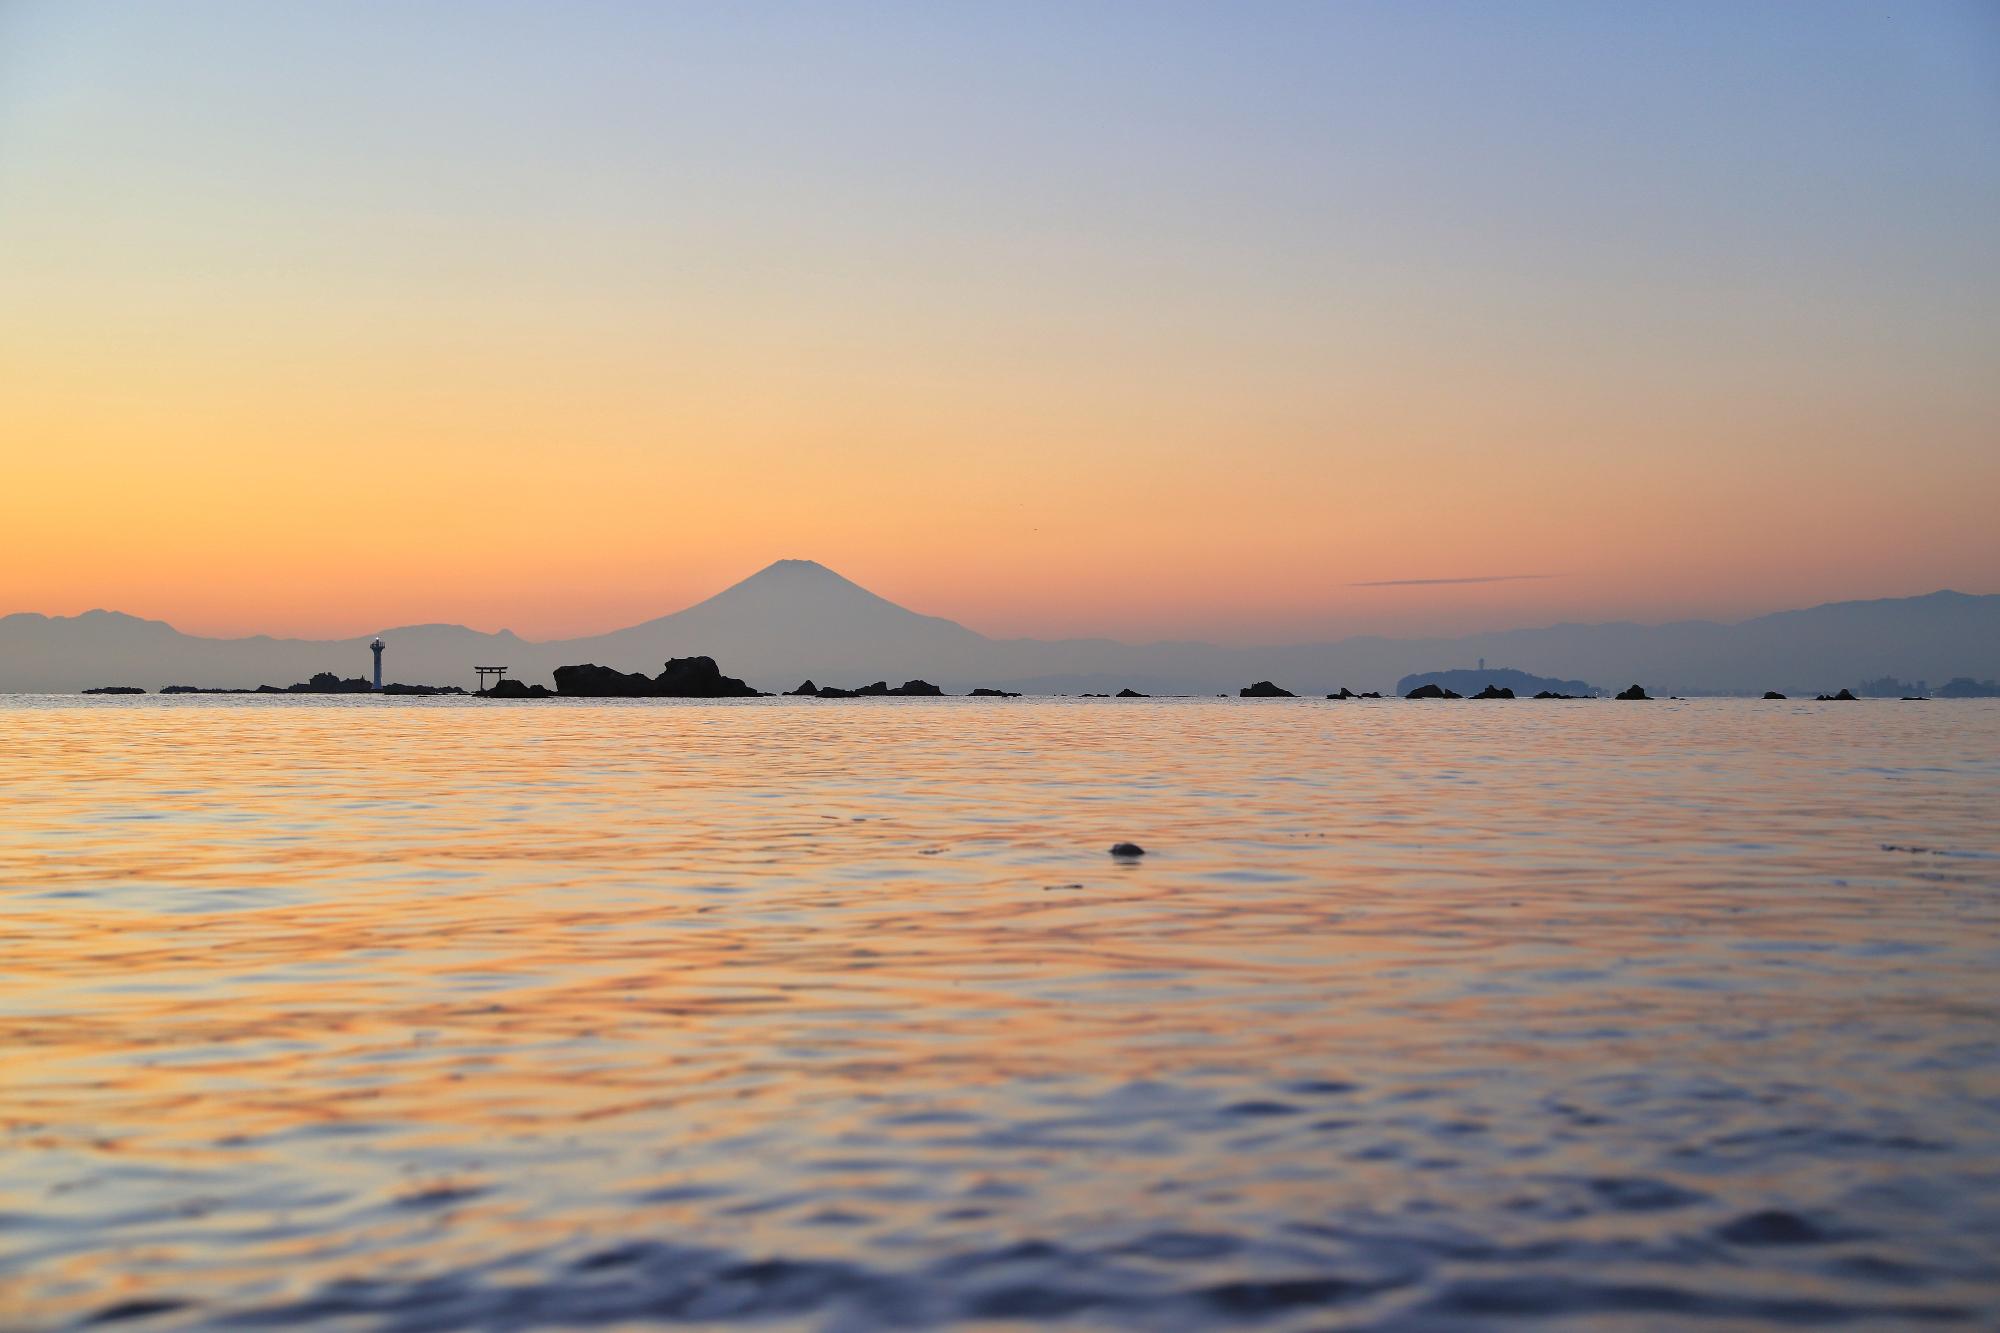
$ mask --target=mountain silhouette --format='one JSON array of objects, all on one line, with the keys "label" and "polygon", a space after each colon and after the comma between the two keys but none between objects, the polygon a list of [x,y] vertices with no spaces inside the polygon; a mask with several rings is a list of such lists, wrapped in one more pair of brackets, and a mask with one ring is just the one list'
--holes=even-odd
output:
[{"label": "mountain silhouette", "polygon": [[[1104,639],[991,639],[950,620],[903,608],[811,560],[784,559],[684,610],[598,636],[541,642],[443,624],[383,628],[386,678],[401,682],[471,685],[473,665],[506,664],[518,680],[547,683],[556,666],[587,662],[652,675],[671,657],[708,656],[763,690],[787,690],[803,679],[854,681],[923,677],[959,694],[976,685],[1035,692],[1233,693],[1247,682],[1269,678],[1303,695],[1337,688],[1388,689],[1402,676],[1463,666],[1482,658],[1539,674],[1596,681],[1644,681],[1654,693],[1819,693],[1884,675],[1935,681],[2000,674],[2000,596],[1941,591],[1923,596],[1834,603],[1735,622],[1568,624],[1448,638],[1404,639],[1364,636],[1323,643],[1246,647],[1193,643],[1130,644]],[[68,692],[109,684],[242,686],[303,680],[318,671],[361,674],[373,632],[342,639],[212,638],[182,634],[166,623],[98,609],[72,618],[23,613],[0,617],[0,692]]]}]

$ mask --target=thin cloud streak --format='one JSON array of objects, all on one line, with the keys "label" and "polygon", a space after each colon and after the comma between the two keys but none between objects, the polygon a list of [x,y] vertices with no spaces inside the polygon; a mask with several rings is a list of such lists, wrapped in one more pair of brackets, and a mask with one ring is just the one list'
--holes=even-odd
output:
[{"label": "thin cloud streak", "polygon": [[1348,587],[1392,587],[1479,584],[1519,581],[1543,580],[1561,577],[1553,574],[1511,574],[1507,575],[1433,578],[1395,579],[1351,582]]}]

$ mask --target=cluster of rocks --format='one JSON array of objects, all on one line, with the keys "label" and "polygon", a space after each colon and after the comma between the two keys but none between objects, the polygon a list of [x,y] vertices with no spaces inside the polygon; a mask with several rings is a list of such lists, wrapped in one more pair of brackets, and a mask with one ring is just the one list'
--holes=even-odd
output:
[{"label": "cluster of rocks", "polygon": [[1020,697],[1018,692],[1014,692],[984,687],[979,687],[969,691],[969,697],[986,697],[1009,698]]},{"label": "cluster of rocks", "polygon": [[[1436,683],[1427,683],[1412,690],[1403,697],[1407,699],[1431,699],[1456,700],[1466,697]],[[1518,697],[1511,688],[1490,684],[1470,698],[1477,700],[1511,700]],[[1615,697],[1621,700],[1649,700],[1653,698],[1640,686],[1635,684],[1628,689],[1620,692]],[[1548,690],[1536,692],[1533,698],[1539,700],[1573,700],[1583,696]]]},{"label": "cluster of rocks", "polygon": [[[284,687],[262,685],[252,688],[221,688],[169,685],[160,690],[163,695],[330,694],[378,694],[402,696],[464,695],[465,691],[460,687],[394,683],[384,684],[378,692],[369,680],[360,677],[342,678],[330,672],[318,672],[307,681]],[[85,693],[141,693],[145,692],[128,686],[113,689],[85,691]]]},{"label": "cluster of rocks", "polygon": [[[942,696],[943,692],[940,687],[919,679],[912,679],[897,687],[890,687],[884,680],[853,689],[828,686],[817,686],[809,679],[788,694],[795,696],[807,696],[830,699],[891,696],[910,697]],[[989,696],[1005,696],[1005,691],[984,691]]]},{"label": "cluster of rocks", "polygon": [[1333,700],[1380,699],[1384,697],[1378,692],[1368,692],[1356,693],[1343,685],[1338,692],[1326,694],[1326,699]]},{"label": "cluster of rocks", "polygon": [[1857,697],[1849,689],[1843,688],[1833,695],[1821,694],[1816,696],[1816,701],[1857,701]]},{"label": "cluster of rocks", "polygon": [[84,689],[81,693],[87,695],[142,695],[147,692],[143,687],[129,686],[104,686]]},{"label": "cluster of rocks", "polygon": [[[628,673],[592,663],[557,667],[553,674],[557,694],[564,697],[701,698],[764,697],[762,693],[740,679],[723,675],[713,658],[703,656],[668,659],[658,676],[649,677],[641,673]],[[547,692],[533,694],[540,686],[519,686],[517,682],[500,682],[517,686],[517,691],[499,695],[493,689],[486,692],[487,697],[548,697]]]},{"label": "cluster of rocks", "polygon": [[1239,691],[1239,697],[1268,698],[1280,697],[1285,698],[1297,697],[1290,691],[1282,688],[1267,679],[1243,688]]}]

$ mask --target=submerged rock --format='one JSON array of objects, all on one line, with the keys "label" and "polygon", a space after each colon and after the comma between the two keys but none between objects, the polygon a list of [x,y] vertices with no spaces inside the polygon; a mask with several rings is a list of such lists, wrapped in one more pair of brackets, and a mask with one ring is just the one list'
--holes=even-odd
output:
[{"label": "submerged rock", "polygon": [[1454,700],[1462,698],[1461,695],[1438,684],[1432,683],[1419,686],[1405,695],[1405,699],[1447,699]]},{"label": "submerged rock", "polygon": [[1510,700],[1516,697],[1513,689],[1489,684],[1477,694],[1470,696],[1476,700],[1489,700],[1506,699]]},{"label": "submerged rock", "polygon": [[1653,698],[1639,685],[1635,683],[1627,689],[1616,694],[1616,699],[1630,701],[1649,701]]},{"label": "submerged rock", "polygon": [[1288,698],[1296,697],[1293,693],[1278,686],[1268,680],[1262,680],[1239,690],[1239,697],[1273,698],[1278,697]]},{"label": "submerged rock", "polygon": [[1144,849],[1135,843],[1127,841],[1114,844],[1109,850],[1109,854],[1118,858],[1137,858],[1146,854]]}]

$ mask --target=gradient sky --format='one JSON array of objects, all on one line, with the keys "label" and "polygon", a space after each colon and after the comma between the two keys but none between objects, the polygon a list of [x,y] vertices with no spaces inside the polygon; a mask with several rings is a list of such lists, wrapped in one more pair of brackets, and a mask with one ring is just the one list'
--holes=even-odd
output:
[{"label": "gradient sky", "polygon": [[1846,597],[2000,590],[2000,12],[1992,4],[962,4],[40,3],[0,2],[0,611],[119,608],[203,632],[343,633],[437,619],[541,637],[606,629],[676,609],[782,556],[816,558],[899,602],[995,633],[1286,639],[1589,619],[1743,614]]}]

